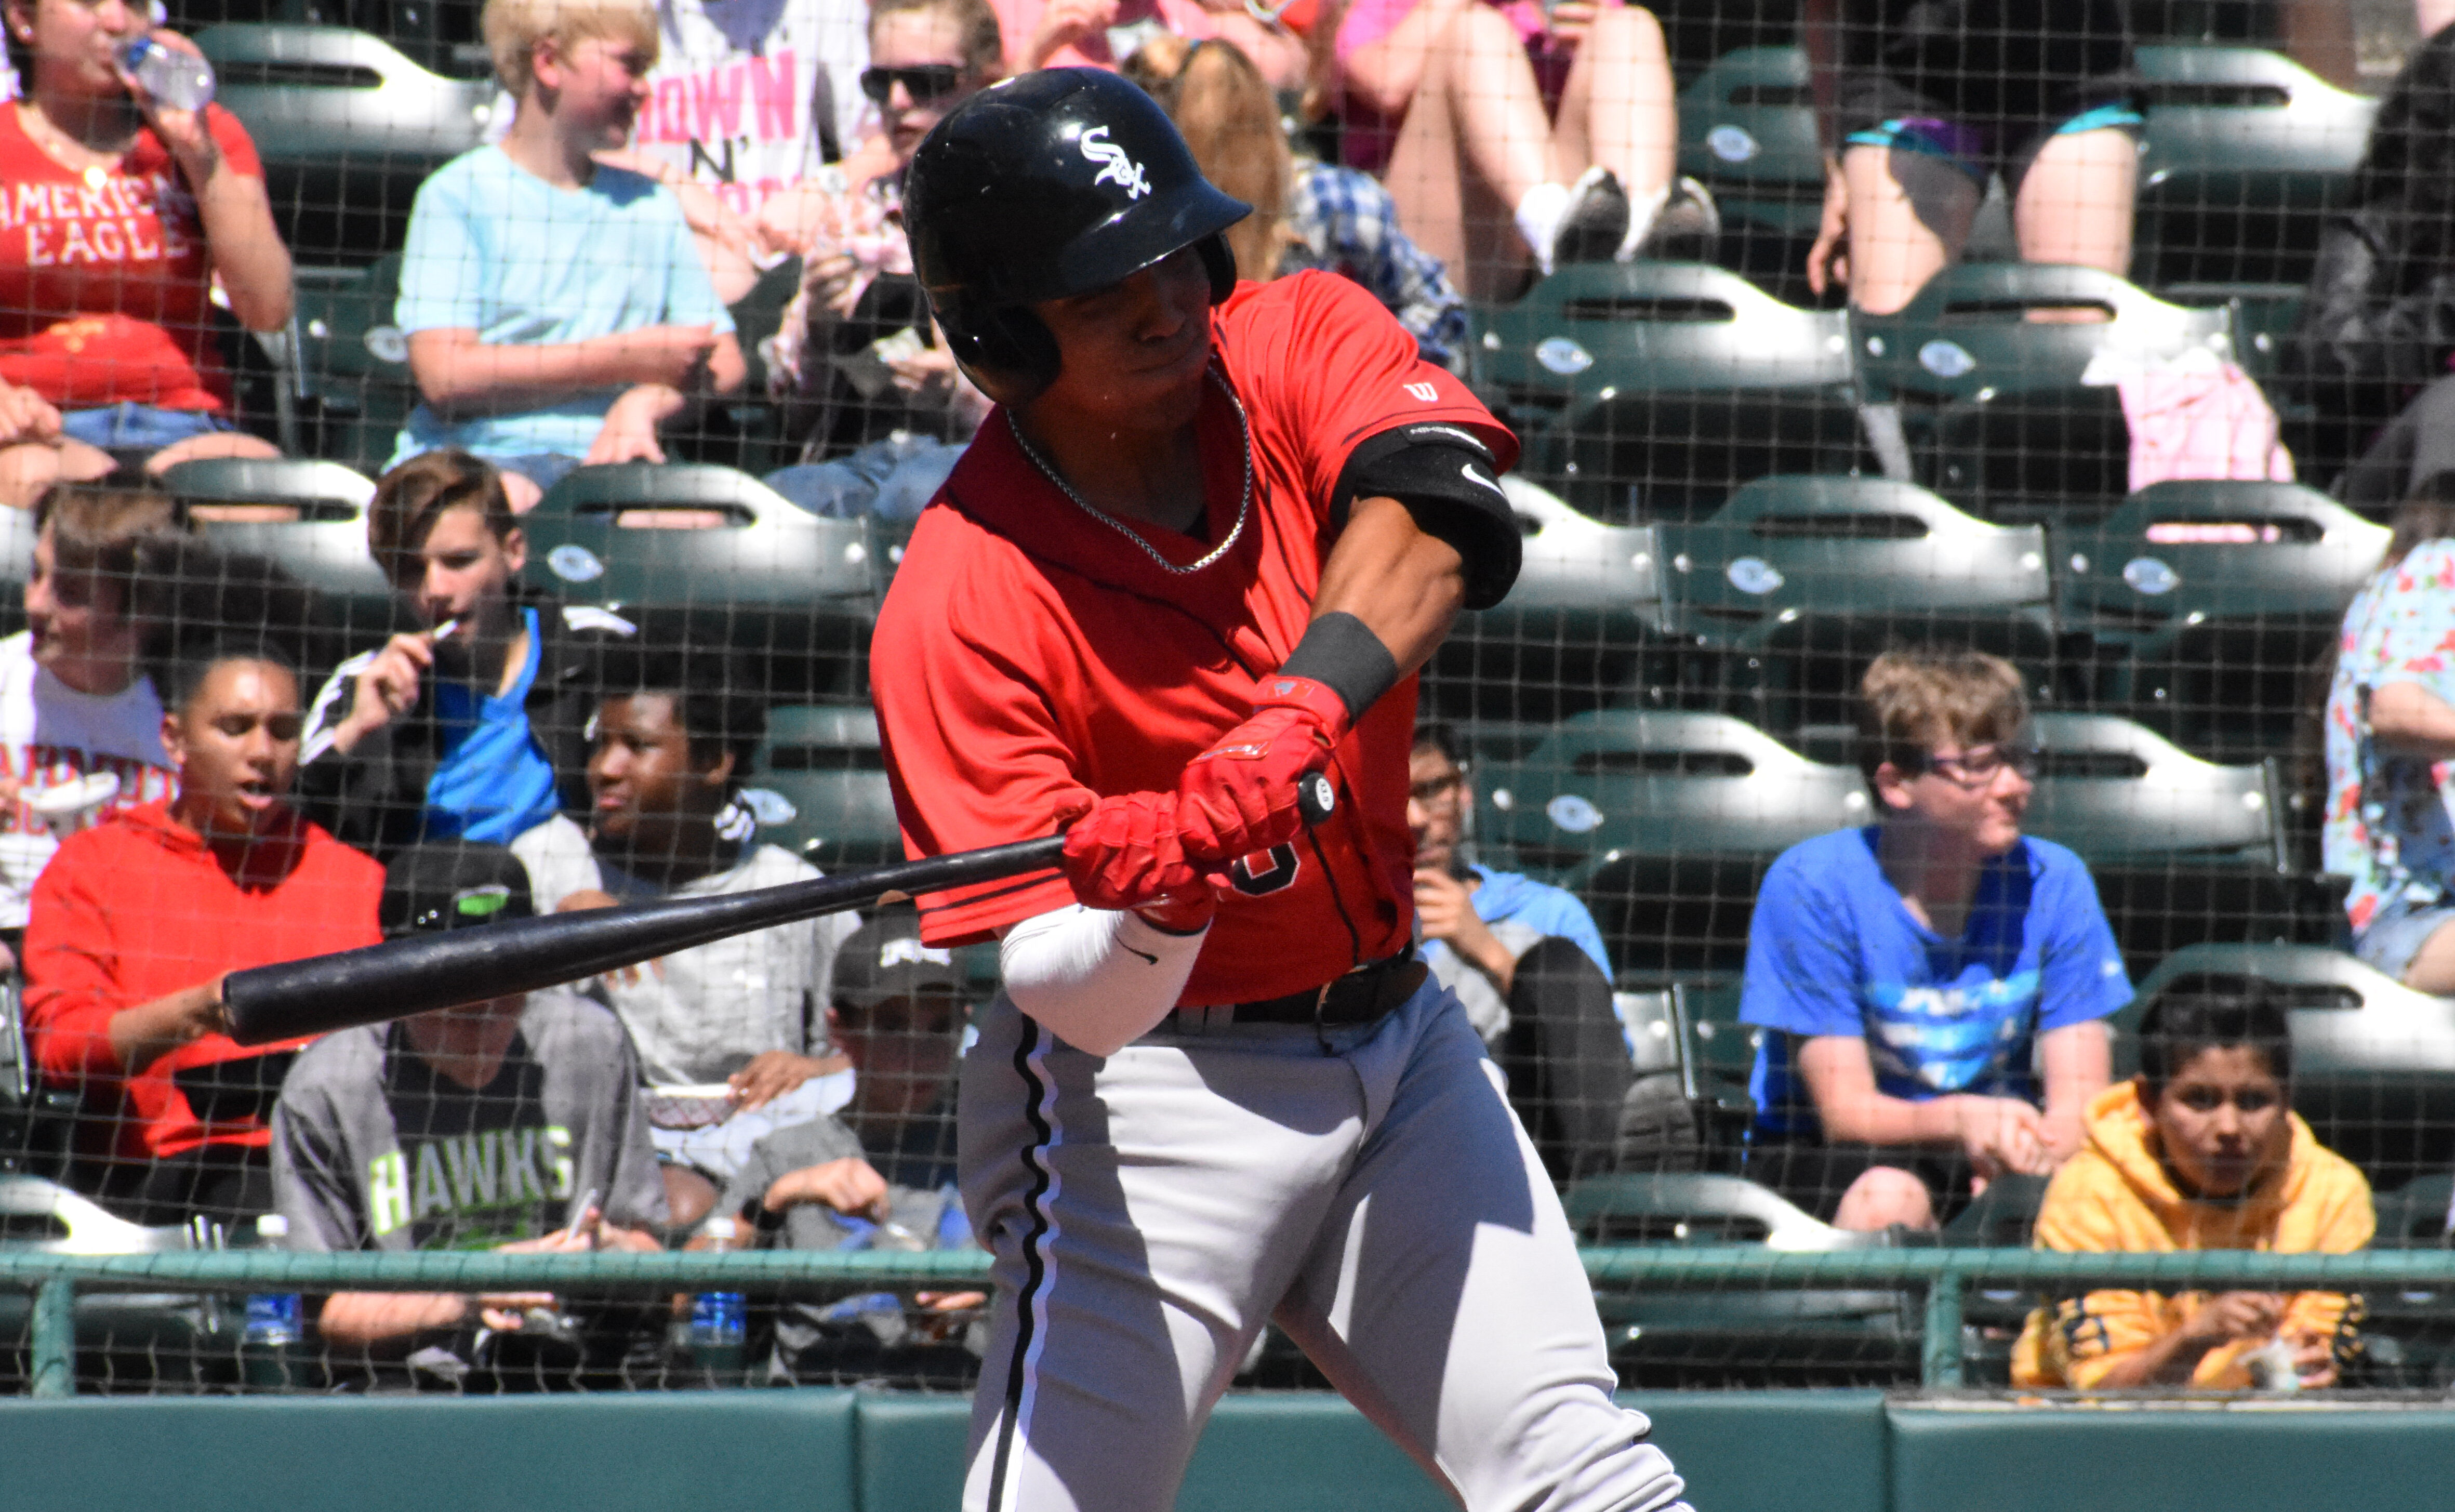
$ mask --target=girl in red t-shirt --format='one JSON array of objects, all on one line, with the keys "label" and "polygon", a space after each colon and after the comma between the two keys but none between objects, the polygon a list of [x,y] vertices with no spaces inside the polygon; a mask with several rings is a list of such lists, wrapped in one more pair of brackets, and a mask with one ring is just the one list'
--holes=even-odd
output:
[{"label": "girl in red t-shirt", "polygon": [[[189,112],[154,101],[119,66],[120,48],[150,30],[143,6],[120,0],[7,0],[0,12],[26,97],[0,109],[0,501],[23,507],[53,480],[101,478],[125,455],[142,456],[150,472],[196,457],[277,455],[272,447],[231,427],[231,382],[213,349],[208,285],[218,276],[232,311],[250,331],[282,329],[292,311],[291,262],[274,223],[258,160],[242,126],[218,106]],[[193,44],[172,32],[152,32],[164,47],[193,52]]]}]

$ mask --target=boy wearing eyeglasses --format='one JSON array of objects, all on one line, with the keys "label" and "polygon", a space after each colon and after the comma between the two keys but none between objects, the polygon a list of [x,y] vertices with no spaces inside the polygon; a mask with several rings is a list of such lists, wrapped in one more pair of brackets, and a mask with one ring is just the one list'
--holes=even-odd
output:
[{"label": "boy wearing eyeglasses", "polygon": [[2086,1103],[2111,1080],[2106,1017],[2131,1000],[2131,988],[2086,868],[2073,852],[2020,832],[2036,764],[2027,737],[2028,705],[2019,671],[2002,660],[1972,652],[1913,651],[1879,656],[1862,679],[1859,747],[1878,822],[1796,845],[1768,870],[1753,918],[1740,1018],[1763,1030],[1750,1089],[1757,1111],[1749,1134],[1746,1174],[1841,1229],[1936,1228],[1988,1180],[2004,1174],[2047,1175],[2081,1145]]}]

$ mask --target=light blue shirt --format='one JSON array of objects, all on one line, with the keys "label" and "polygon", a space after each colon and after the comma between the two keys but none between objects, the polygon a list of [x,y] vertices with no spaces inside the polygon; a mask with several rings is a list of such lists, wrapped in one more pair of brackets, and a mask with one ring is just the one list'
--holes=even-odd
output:
[{"label": "light blue shirt", "polygon": [[442,733],[441,752],[427,787],[425,834],[430,839],[458,838],[502,845],[556,815],[559,807],[555,769],[530,726],[525,705],[540,666],[542,644],[537,609],[524,609],[529,639],[527,654],[513,686],[498,696],[481,696],[462,683],[438,679],[435,688],[436,718]]},{"label": "light blue shirt", "polygon": [[[720,335],[734,328],[704,270],[678,201],[670,192],[645,176],[602,165],[581,190],[555,187],[516,165],[498,147],[484,146],[463,154],[434,174],[416,194],[395,319],[403,333],[467,328],[491,346],[568,344],[659,325],[708,325]],[[394,462],[436,447],[456,446],[497,460],[545,453],[584,458],[622,385],[574,393],[540,409],[445,421],[421,403],[399,434]]]},{"label": "light blue shirt", "polygon": [[[1601,936],[1587,908],[1571,892],[1520,875],[1473,866],[1470,868],[1481,883],[1469,894],[1477,916],[1488,925],[1516,921],[1543,936],[1566,938],[1577,945],[1608,980],[1612,973]],[[1426,940],[1418,948],[1421,960],[1436,965],[1452,953],[1445,941]]]},{"label": "light blue shirt", "polygon": [[1753,915],[1740,1015],[1743,1022],[1784,1032],[1764,1034],[1752,1077],[1755,1136],[1820,1137],[1820,1125],[1792,1055],[1792,1038],[1864,1037],[1881,1093],[1914,1102],[1958,1092],[2037,1100],[2032,1050],[2038,1033],[2112,1014],[2131,1000],[2130,983],[2084,863],[2063,847],[2028,837],[1983,868],[1961,936],[1946,940],[1913,918],[1877,862],[1876,827],[1822,835],[1791,848],[1769,868]]}]

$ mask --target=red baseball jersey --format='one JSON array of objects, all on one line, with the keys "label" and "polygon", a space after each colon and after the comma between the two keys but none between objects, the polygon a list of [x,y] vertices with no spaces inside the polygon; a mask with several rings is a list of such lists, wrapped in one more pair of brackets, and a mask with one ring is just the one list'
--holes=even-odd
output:
[{"label": "red baseball jersey", "polygon": [[[1507,469],[1517,443],[1451,374],[1419,360],[1415,341],[1369,294],[1339,276],[1308,272],[1265,285],[1243,285],[1212,314],[1213,362],[1246,410],[1251,434],[1252,501],[1243,532],[1222,558],[1187,574],[1167,571],[1144,547],[1181,566],[1200,562],[1235,528],[1246,466],[1234,402],[1211,382],[1197,419],[1207,486],[1204,540],[1143,525],[1130,536],[1076,504],[1023,454],[1003,413],[992,413],[917,527],[875,630],[871,679],[905,848],[916,859],[1047,835],[1065,795],[1174,789],[1187,762],[1249,715],[1258,680],[1277,670],[1305,632],[1332,536],[1329,504],[1343,466],[1361,440],[1402,424],[1439,419],[1473,432]],[[1335,753],[1338,810],[1320,829],[1237,866],[1238,894],[1224,900],[1180,1002],[1208,1006],[1311,990],[1360,964],[1407,949],[1411,936],[1411,838],[1405,820],[1416,684],[1411,676],[1377,702]],[[1053,870],[922,898],[923,938],[958,945],[1075,901],[1064,875]]]}]

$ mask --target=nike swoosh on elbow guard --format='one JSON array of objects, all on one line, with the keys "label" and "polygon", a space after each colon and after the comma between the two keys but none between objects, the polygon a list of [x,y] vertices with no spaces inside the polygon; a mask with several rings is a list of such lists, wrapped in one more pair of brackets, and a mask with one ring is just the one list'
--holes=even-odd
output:
[{"label": "nike swoosh on elbow guard", "polygon": [[1492,480],[1478,473],[1474,462],[1462,463],[1461,474],[1470,480],[1501,495],[1504,500],[1508,497],[1504,488]]}]

